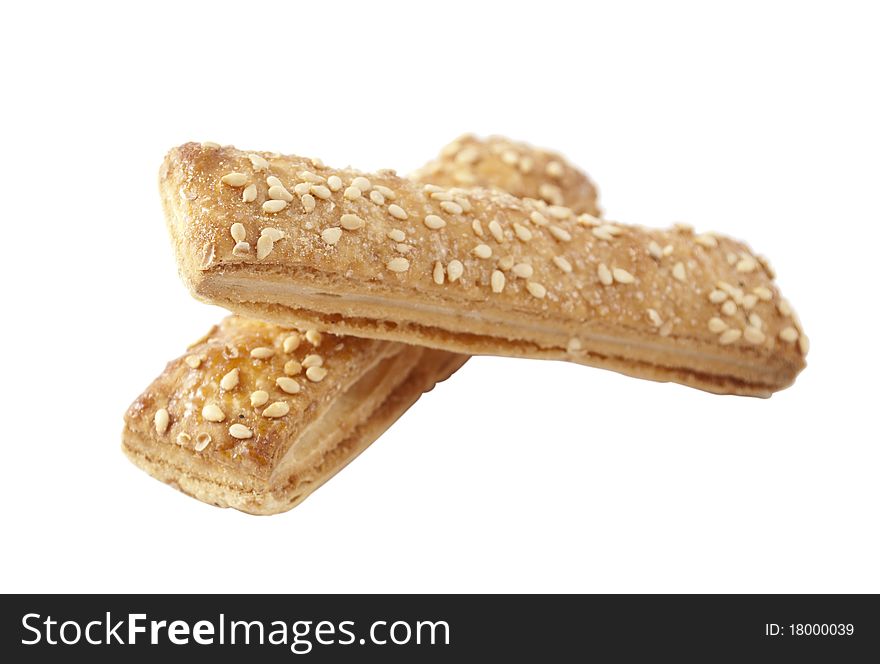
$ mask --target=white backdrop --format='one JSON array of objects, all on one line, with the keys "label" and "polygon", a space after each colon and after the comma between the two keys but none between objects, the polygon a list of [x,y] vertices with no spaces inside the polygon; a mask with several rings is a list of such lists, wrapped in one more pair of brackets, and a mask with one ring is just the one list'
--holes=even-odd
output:
[{"label": "white backdrop", "polygon": [[[4,327],[1,587],[2,591],[796,591],[880,591],[877,314],[880,154],[877,18],[869,3],[648,3],[355,3],[191,3],[13,5],[5,9],[0,46],[4,64],[2,142]],[[813,343],[808,367],[794,387],[767,400],[716,396],[563,363],[477,358],[422,400],[353,464],[291,513],[263,519],[209,507],[175,492],[134,468],[118,450],[123,411],[149,381],[224,313],[191,300],[176,274],[157,195],[157,168],[167,148],[191,139],[320,156],[329,164],[410,171],[463,131],[501,134],[560,150],[596,178],[608,217],[629,223],[664,226],[676,220],[742,237],[771,260]]]}]

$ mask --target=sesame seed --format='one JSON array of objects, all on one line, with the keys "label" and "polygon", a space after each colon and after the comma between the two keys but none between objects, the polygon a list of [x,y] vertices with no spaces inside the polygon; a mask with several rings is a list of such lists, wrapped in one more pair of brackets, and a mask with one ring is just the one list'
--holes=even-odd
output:
[{"label": "sesame seed", "polygon": [[395,200],[397,196],[393,190],[386,186],[382,185],[375,185],[375,190],[379,192],[383,197],[389,200]]},{"label": "sesame seed", "polygon": [[512,267],[512,271],[514,275],[520,278],[528,279],[532,276],[534,271],[532,266],[527,263],[520,263],[516,264]]},{"label": "sesame seed", "polygon": [[436,284],[441,285],[445,282],[445,271],[441,262],[439,261],[435,261],[432,274],[433,280]]},{"label": "sesame seed", "polygon": [[806,335],[801,334],[799,338],[799,348],[802,354],[805,355],[809,352],[809,341]]},{"label": "sesame seed", "polygon": [[729,325],[720,318],[716,317],[711,317],[708,323],[708,328],[712,333],[719,334],[724,331],[728,329]]},{"label": "sesame seed", "polygon": [[719,340],[720,345],[729,345],[734,343],[740,339],[742,335],[742,331],[738,329],[734,328],[730,328],[721,333]]},{"label": "sesame seed", "polygon": [[329,245],[332,246],[336,245],[342,235],[342,229],[338,227],[334,227],[325,229],[321,232],[321,236],[324,242]]},{"label": "sesame seed", "polygon": [[222,147],[218,143],[210,141],[204,141],[201,143],[201,147],[205,149],[216,149]]},{"label": "sesame seed", "polygon": [[582,213],[577,217],[577,221],[579,224],[592,227],[602,225],[602,221],[598,218],[591,215],[587,213]]},{"label": "sesame seed", "polygon": [[549,176],[556,179],[563,177],[564,171],[563,166],[557,161],[554,160],[547,163],[545,167],[545,173]]},{"label": "sesame seed", "polygon": [[306,213],[310,213],[315,209],[316,205],[316,201],[314,197],[311,193],[307,193],[302,196],[300,200],[304,210]]},{"label": "sesame seed", "polygon": [[251,250],[251,246],[249,242],[242,241],[235,244],[232,251],[233,255],[240,257],[249,254]]},{"label": "sesame seed", "polygon": [[399,273],[406,272],[410,266],[410,262],[406,258],[400,257],[395,257],[388,261],[387,265],[387,269],[393,272]]},{"label": "sesame seed", "polygon": [[515,260],[512,255],[508,255],[499,259],[498,264],[499,269],[505,270],[509,270],[514,266]]},{"label": "sesame seed", "polygon": [[262,211],[269,213],[276,213],[282,210],[288,206],[288,202],[284,200],[266,200],[262,205]]},{"label": "sesame seed", "polygon": [[735,302],[731,300],[726,300],[723,304],[721,308],[722,313],[727,316],[732,316],[736,314],[737,308]]},{"label": "sesame seed", "polygon": [[246,203],[252,202],[256,199],[257,195],[257,188],[255,184],[250,184],[244,188],[242,195],[242,201]]},{"label": "sesame seed", "polygon": [[607,230],[607,226],[600,226],[592,229],[592,234],[596,237],[603,240],[610,241],[614,239],[612,234]]},{"label": "sesame seed", "polygon": [[545,226],[549,223],[545,216],[538,211],[532,211],[529,216],[529,218],[535,225],[540,226]]},{"label": "sesame seed", "polygon": [[322,343],[323,337],[321,333],[314,329],[306,330],[305,336],[307,341],[312,345],[317,347]]},{"label": "sesame seed", "polygon": [[290,353],[296,350],[299,346],[301,342],[301,336],[297,333],[292,333],[284,338],[282,345],[283,351],[286,353]]},{"label": "sesame seed", "polygon": [[515,234],[518,239],[524,242],[528,242],[532,239],[532,235],[531,231],[527,228],[518,223],[513,224]]},{"label": "sesame seed", "polygon": [[793,343],[798,340],[799,334],[797,330],[793,327],[789,326],[782,329],[779,334],[780,338],[784,341],[789,343]]},{"label": "sesame seed", "polygon": [[439,204],[441,208],[448,213],[457,215],[462,213],[463,209],[459,204],[452,201],[443,201]]},{"label": "sesame seed", "polygon": [[324,182],[326,180],[322,177],[308,170],[298,172],[298,177],[302,180],[304,180],[313,184],[319,184]]},{"label": "sesame seed", "polygon": [[742,304],[744,309],[748,310],[753,308],[757,304],[758,300],[758,296],[754,294],[745,294],[742,299]]},{"label": "sesame seed", "polygon": [[765,336],[763,332],[756,327],[750,325],[745,328],[743,335],[747,342],[758,345],[764,342]]},{"label": "sesame seed", "polygon": [[779,311],[783,316],[790,317],[793,315],[793,310],[787,300],[782,299],[778,302],[777,307]]},{"label": "sesame seed", "polygon": [[443,201],[452,201],[454,197],[450,192],[439,190],[432,192],[430,196],[432,200]]},{"label": "sesame seed", "polygon": [[633,275],[624,269],[615,267],[611,269],[615,281],[622,284],[628,284],[632,283],[636,280]]},{"label": "sesame seed", "polygon": [[302,363],[302,367],[307,368],[314,366],[323,366],[323,359],[321,355],[317,354],[309,354],[303,359]]},{"label": "sesame seed", "polygon": [[613,277],[612,273],[604,263],[600,263],[597,271],[599,280],[602,284],[607,286],[613,284]]},{"label": "sesame seed", "polygon": [[239,383],[239,369],[235,368],[226,373],[221,379],[220,384],[222,390],[229,391],[235,388]]},{"label": "sesame seed", "polygon": [[519,160],[519,155],[513,150],[509,149],[501,152],[501,158],[502,162],[510,166],[515,165]]},{"label": "sesame seed", "polygon": [[502,227],[500,225],[497,220],[493,219],[488,223],[488,227],[489,231],[497,242],[503,242],[504,239]]},{"label": "sesame seed", "polygon": [[577,338],[571,338],[567,343],[566,350],[570,353],[576,353],[582,350],[582,345],[581,341]]},{"label": "sesame seed", "polygon": [[250,356],[255,359],[268,359],[272,357],[275,353],[274,349],[267,347],[257,347],[250,351]]},{"label": "sesame seed", "polygon": [[297,196],[301,197],[309,193],[311,187],[311,183],[306,182],[302,182],[294,185],[294,192]]},{"label": "sesame seed", "polygon": [[357,215],[348,213],[350,214],[343,214],[340,219],[341,226],[346,230],[357,230],[365,226],[365,221]]},{"label": "sesame seed", "polygon": [[250,402],[252,407],[260,407],[267,403],[269,399],[269,393],[263,390],[258,390],[251,393],[250,398]]},{"label": "sesame seed", "polygon": [[698,235],[694,238],[697,243],[703,246],[711,248],[717,247],[718,243],[716,238],[709,234],[702,234]]},{"label": "sesame seed", "polygon": [[501,293],[504,288],[506,279],[504,273],[497,269],[492,272],[490,283],[491,281],[491,288],[494,293]]},{"label": "sesame seed", "polygon": [[336,175],[330,175],[327,180],[327,185],[331,191],[335,192],[340,190],[342,186],[342,181],[340,177]]},{"label": "sesame seed", "polygon": [[727,299],[727,294],[722,290],[715,289],[709,295],[709,301],[713,304],[720,304]]},{"label": "sesame seed", "polygon": [[176,443],[179,445],[185,445],[189,443],[191,439],[191,437],[188,433],[184,432],[179,432],[176,438]]},{"label": "sesame seed", "polygon": [[276,401],[265,408],[262,413],[262,416],[268,418],[278,418],[286,416],[289,412],[290,408],[286,402],[280,401]]},{"label": "sesame seed", "polygon": [[526,284],[526,288],[531,295],[539,299],[543,299],[546,294],[546,288],[541,284],[537,282],[529,281]]},{"label": "sesame seed", "polygon": [[484,259],[488,259],[492,254],[492,249],[488,245],[484,244],[479,244],[473,249],[473,253],[479,258]]},{"label": "sesame seed", "polygon": [[197,369],[200,365],[202,361],[202,358],[196,355],[189,355],[183,360],[190,368]]},{"label": "sesame seed", "polygon": [[284,392],[288,394],[297,394],[301,390],[299,383],[293,379],[285,376],[276,378],[276,385]]},{"label": "sesame seed", "polygon": [[572,272],[572,265],[565,257],[561,256],[554,256],[552,260],[557,267],[561,270],[566,273]]},{"label": "sesame seed", "polygon": [[562,205],[564,201],[560,187],[547,183],[542,183],[539,188],[539,196],[550,203]]},{"label": "sesame seed", "polygon": [[266,183],[269,187],[278,186],[284,186],[280,179],[275,176],[268,176],[266,179]]},{"label": "sesame seed", "polygon": [[162,435],[167,431],[170,421],[170,416],[168,410],[164,408],[159,408],[154,415],[154,426],[157,434]]},{"label": "sesame seed", "polygon": [[371,185],[370,181],[366,178],[362,176],[359,176],[354,178],[351,185],[357,188],[363,192],[371,190]]},{"label": "sesame seed", "polygon": [[285,237],[285,233],[279,229],[272,227],[264,227],[261,232],[261,236],[268,236],[274,243]]},{"label": "sesame seed", "polygon": [[548,228],[550,232],[557,240],[565,242],[571,241],[572,237],[567,231],[557,226],[552,225]]},{"label": "sesame seed", "polygon": [[455,160],[457,163],[464,164],[470,164],[479,159],[479,153],[476,147],[472,146],[468,146],[462,150],[456,155]]},{"label": "sesame seed", "polygon": [[362,195],[361,189],[355,186],[350,186],[345,189],[343,195],[345,199],[351,200],[355,200],[359,199]]},{"label": "sesame seed", "polygon": [[481,222],[479,219],[474,219],[471,225],[473,232],[479,237],[484,237],[484,234]]},{"label": "sesame seed", "polygon": [[315,382],[319,382],[323,380],[326,376],[328,372],[324,367],[315,366],[309,367],[306,371],[306,376],[310,381]]},{"label": "sesame seed", "polygon": [[377,205],[381,205],[385,203],[385,199],[383,195],[377,190],[370,191],[370,200]]},{"label": "sesame seed", "polygon": [[252,430],[245,426],[239,423],[235,423],[230,426],[228,431],[231,436],[237,439],[241,439],[242,440],[251,438],[253,434]]},{"label": "sesame seed", "polygon": [[213,422],[222,422],[225,418],[225,414],[221,408],[215,404],[205,404],[201,412],[204,419]]},{"label": "sesame seed", "polygon": [[238,188],[244,186],[247,182],[248,178],[245,174],[237,172],[231,172],[221,177],[221,182],[231,187]]},{"label": "sesame seed", "polygon": [[269,169],[269,163],[266,159],[259,155],[255,154],[249,154],[248,157],[250,160],[255,171],[257,172]]},{"label": "sesame seed", "polygon": [[245,228],[243,224],[237,222],[233,224],[230,228],[230,233],[232,237],[236,242],[240,242],[244,241],[246,236],[246,232]]},{"label": "sesame seed", "polygon": [[560,220],[566,219],[573,216],[573,211],[569,208],[565,206],[551,205],[547,210],[550,215],[554,218]]},{"label": "sesame seed", "polygon": [[[257,257],[260,261],[265,258],[270,254],[274,247],[274,242],[271,235],[261,235],[257,242]],[[279,201],[285,204],[283,201]]]},{"label": "sesame seed", "polygon": [[399,206],[395,204],[388,205],[388,210],[389,214],[395,218],[401,220],[405,220],[409,217],[405,210]]},{"label": "sesame seed", "polygon": [[686,270],[683,262],[677,262],[674,266],[672,271],[673,277],[677,280],[681,282],[685,281],[687,277]]},{"label": "sesame seed", "polygon": [[773,295],[771,290],[769,288],[762,286],[758,286],[753,289],[753,293],[762,301],[768,301],[772,300]]},{"label": "sesame seed", "polygon": [[518,165],[518,169],[523,173],[529,173],[532,171],[534,164],[534,160],[530,157],[524,156],[519,159]]},{"label": "sesame seed", "polygon": [[464,271],[464,266],[458,259],[454,259],[448,263],[447,268],[447,275],[450,282],[455,282],[462,276]]},{"label": "sesame seed", "polygon": [[726,259],[729,265],[733,266],[737,263],[738,259],[736,254],[732,252],[728,252],[726,255]]},{"label": "sesame seed", "polygon": [[211,435],[205,432],[199,433],[196,438],[196,443],[194,447],[195,451],[200,452],[204,450],[208,446],[212,440]]},{"label": "sesame seed", "polygon": [[330,189],[324,185],[312,185],[310,188],[310,193],[316,197],[325,200],[329,199],[332,195]]},{"label": "sesame seed", "polygon": [[399,229],[392,229],[387,233],[388,238],[396,242],[400,242],[404,241],[406,237],[404,232]]},{"label": "sesame seed", "polygon": [[295,360],[290,360],[285,363],[283,369],[285,374],[291,376],[300,374],[302,371],[302,367],[300,363]]},{"label": "sesame seed", "polygon": [[648,246],[648,252],[650,256],[659,261],[662,258],[663,250],[657,242],[652,240]]},{"label": "sesame seed", "polygon": [[282,200],[290,203],[293,199],[292,195],[285,187],[276,185],[268,188],[268,195],[270,199],[275,200]]},{"label": "sesame seed", "polygon": [[424,225],[428,228],[433,230],[437,230],[446,226],[446,221],[437,215],[429,214],[424,219]]},{"label": "sesame seed", "polygon": [[750,324],[760,330],[763,329],[763,321],[758,314],[753,312],[749,315],[748,319]]},{"label": "sesame seed", "polygon": [[749,273],[754,271],[757,267],[757,262],[752,258],[747,256],[742,258],[737,262],[736,267],[737,272],[744,273]]}]

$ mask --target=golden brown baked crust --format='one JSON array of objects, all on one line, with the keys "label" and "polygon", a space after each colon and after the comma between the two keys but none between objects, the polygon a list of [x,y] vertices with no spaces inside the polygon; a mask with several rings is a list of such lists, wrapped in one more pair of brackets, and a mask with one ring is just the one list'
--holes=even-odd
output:
[{"label": "golden brown baked crust", "polygon": [[445,146],[437,157],[410,175],[410,179],[446,187],[495,187],[520,198],[530,198],[543,201],[550,205],[566,206],[577,214],[584,213],[599,216],[596,187],[587,176],[559,154],[500,136],[492,136],[482,139],[467,133]]},{"label": "golden brown baked crust", "polygon": [[[778,292],[767,264],[741,242],[715,235],[695,235],[690,229],[652,230],[610,223],[563,208],[486,189],[447,190],[406,180],[389,171],[366,175],[350,169],[332,169],[309,159],[188,143],[168,153],[159,177],[166,214],[184,280],[198,298],[267,320],[310,325],[344,334],[399,341],[465,353],[565,359],[650,379],[678,382],[714,392],[766,396],[789,385],[804,366],[806,340],[796,318]],[[232,235],[249,243],[245,251]],[[291,199],[274,203],[272,195]]]},{"label": "golden brown baked crust", "polygon": [[368,446],[428,389],[452,374],[467,357],[389,342],[321,335],[232,316],[222,321],[183,356],[169,363],[165,370],[126,411],[122,447],[132,461],[153,476],[205,502],[257,514],[272,514],[292,508]]}]

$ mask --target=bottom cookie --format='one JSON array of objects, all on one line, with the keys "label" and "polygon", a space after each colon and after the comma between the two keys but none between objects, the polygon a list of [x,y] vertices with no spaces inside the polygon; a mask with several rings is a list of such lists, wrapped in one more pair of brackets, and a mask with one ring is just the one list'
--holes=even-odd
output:
[{"label": "bottom cookie", "polygon": [[154,477],[206,503],[254,514],[273,514],[291,509],[363,451],[424,393],[456,371],[467,360],[467,356],[387,342],[344,337],[286,328],[234,316],[225,319],[183,356],[169,363],[166,369],[126,411],[122,450],[134,463]]}]

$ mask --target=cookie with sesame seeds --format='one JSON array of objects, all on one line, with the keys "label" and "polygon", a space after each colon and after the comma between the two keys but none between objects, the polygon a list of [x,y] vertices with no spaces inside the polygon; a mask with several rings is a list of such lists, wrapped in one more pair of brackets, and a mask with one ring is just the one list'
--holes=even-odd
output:
[{"label": "cookie with sesame seeds", "polygon": [[[274,514],[294,507],[367,447],[424,393],[453,373],[467,357],[391,342],[321,335],[313,330],[297,330],[233,316],[226,318],[176,360],[132,403],[125,415],[122,449],[132,462],[156,478],[204,502],[256,514]],[[288,376],[290,361],[307,368]]]},{"label": "cookie with sesame seeds", "polygon": [[[617,224],[540,200],[518,198],[497,189],[459,188],[413,182],[387,170],[371,174],[348,169],[333,169],[301,157],[262,153],[272,173],[289,189],[318,178],[337,177],[341,186],[309,211],[293,205],[273,213],[260,207],[267,195],[264,171],[253,171],[248,153],[231,148],[206,149],[192,142],[169,152],[159,177],[166,215],[183,277],[196,297],[236,312],[284,324],[297,324],[342,334],[404,342],[453,352],[567,360],[658,381],[671,381],[717,393],[766,396],[791,384],[804,366],[808,342],[796,317],[781,297],[768,263],[739,241],[678,225],[665,231]],[[256,200],[246,203],[238,193],[249,181],[260,182]],[[381,187],[384,200],[395,205],[378,205],[363,194]],[[256,252],[236,252],[235,247],[258,238]],[[326,228],[343,228],[340,238],[324,238]],[[247,174],[248,181],[223,182],[229,174]],[[727,327],[719,332],[718,317]]]},{"label": "cookie with sesame seeds", "polygon": [[584,213],[599,216],[596,187],[586,174],[571,164],[560,154],[501,136],[493,136],[483,139],[467,133],[456,139],[443,148],[438,156],[410,175],[412,179],[441,186],[445,188],[484,186],[494,186],[520,198],[530,198],[543,201],[550,205],[565,206],[577,214]]}]

